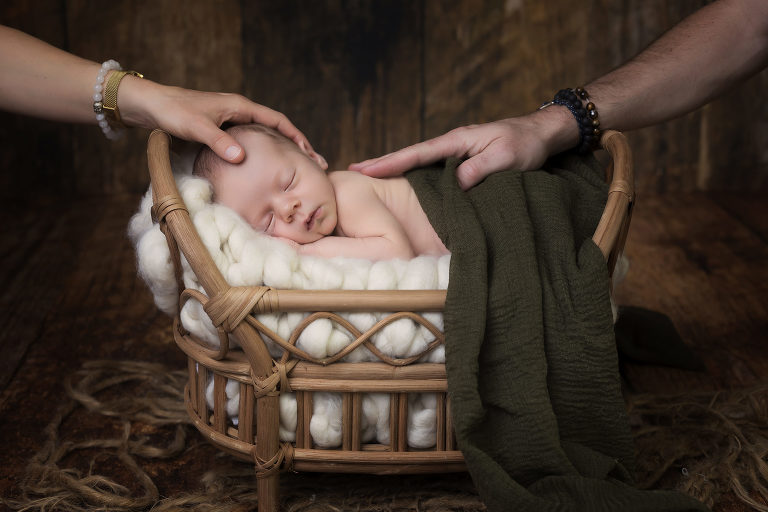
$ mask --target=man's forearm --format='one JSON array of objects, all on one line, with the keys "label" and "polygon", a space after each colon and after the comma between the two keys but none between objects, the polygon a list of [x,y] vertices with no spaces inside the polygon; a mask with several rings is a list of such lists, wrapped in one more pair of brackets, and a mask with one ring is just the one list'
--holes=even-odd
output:
[{"label": "man's forearm", "polygon": [[665,34],[631,61],[587,85],[591,98],[598,107],[602,129],[630,130],[669,120],[702,106],[731,86],[757,72],[768,64],[768,3],[764,0],[720,0],[697,11]]}]

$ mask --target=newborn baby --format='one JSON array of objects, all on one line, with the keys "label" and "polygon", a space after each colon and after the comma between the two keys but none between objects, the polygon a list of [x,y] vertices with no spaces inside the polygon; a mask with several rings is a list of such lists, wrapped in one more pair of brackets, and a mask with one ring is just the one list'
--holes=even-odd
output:
[{"label": "newborn baby", "polygon": [[234,210],[255,229],[294,242],[299,253],[325,257],[338,256],[373,260],[408,259],[418,255],[440,256],[449,253],[432,227],[408,181],[402,177],[378,179],[350,171],[335,171],[326,174],[305,148],[297,145],[274,130],[260,125],[238,125],[226,130],[245,148],[246,158],[241,164],[231,164],[218,157],[207,147],[202,148],[194,163],[194,174],[208,179],[213,187],[215,201]]}]

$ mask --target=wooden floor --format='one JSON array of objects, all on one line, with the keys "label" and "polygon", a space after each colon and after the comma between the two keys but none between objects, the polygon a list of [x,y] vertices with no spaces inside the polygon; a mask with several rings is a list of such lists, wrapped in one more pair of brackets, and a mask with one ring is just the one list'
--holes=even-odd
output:
[{"label": "wooden floor", "polygon": [[[124,230],[139,198],[132,195],[67,202],[60,199],[39,199],[32,205],[0,205],[2,266],[0,272],[2,303],[0,310],[0,409],[0,495],[13,495],[24,467],[46,438],[43,429],[64,397],[63,380],[85,361],[97,359],[125,359],[163,362],[172,367],[183,367],[184,360],[171,341],[169,319],[157,311],[145,286],[135,276],[135,260]],[[626,373],[630,383],[636,391],[662,393],[749,387],[768,382],[768,203],[762,195],[691,193],[683,196],[639,197],[627,248],[631,271],[618,290],[619,304],[642,306],[664,312],[671,317],[686,343],[693,347],[708,368],[702,373],[650,366],[629,365]],[[206,457],[185,456],[184,471],[151,471],[163,495],[195,490],[213,452],[206,446],[196,446]],[[323,475],[302,475],[304,488],[322,494]],[[734,500],[726,500],[714,510],[748,510]],[[357,477],[348,478],[352,487]]]}]

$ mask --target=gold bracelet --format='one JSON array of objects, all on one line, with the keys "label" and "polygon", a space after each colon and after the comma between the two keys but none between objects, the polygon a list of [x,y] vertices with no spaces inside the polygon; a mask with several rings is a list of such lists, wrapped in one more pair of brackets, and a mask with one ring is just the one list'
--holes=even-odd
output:
[{"label": "gold bracelet", "polygon": [[143,78],[143,74],[131,70],[129,71],[113,71],[109,77],[103,91],[103,97],[102,110],[110,123],[114,123],[125,126],[121,121],[119,109],[117,104],[117,100],[119,84],[126,75],[131,75],[139,78]]}]

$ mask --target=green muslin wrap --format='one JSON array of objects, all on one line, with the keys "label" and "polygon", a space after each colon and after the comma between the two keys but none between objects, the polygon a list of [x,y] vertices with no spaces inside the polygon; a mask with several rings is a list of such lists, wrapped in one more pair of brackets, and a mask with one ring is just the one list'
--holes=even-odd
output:
[{"label": "green muslin wrap", "polygon": [[454,175],[458,160],[448,160],[441,169],[419,169],[406,174],[432,224],[452,254],[450,281],[444,313],[448,384],[457,439],[479,493],[490,511],[706,511],[704,504],[672,491],[640,491],[633,486],[633,446],[621,392],[605,261],[591,238],[606,202],[607,190],[598,161],[567,155],[547,163],[546,170],[527,172],[499,172],[465,193],[459,188]]}]

